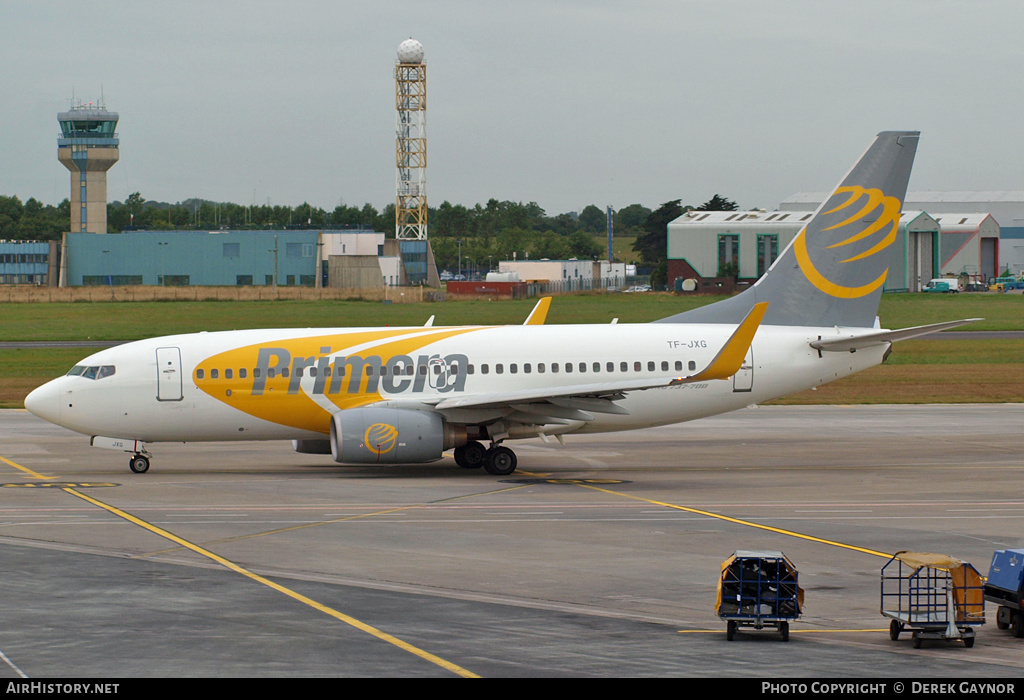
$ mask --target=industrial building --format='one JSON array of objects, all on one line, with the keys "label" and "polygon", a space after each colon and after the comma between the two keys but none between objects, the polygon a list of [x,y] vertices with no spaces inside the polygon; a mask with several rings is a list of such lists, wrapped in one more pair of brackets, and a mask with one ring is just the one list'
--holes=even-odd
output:
[{"label": "industrial building", "polygon": [[[818,203],[801,200],[802,209],[791,204],[787,209],[776,211],[717,212],[691,211],[669,223],[667,234],[668,280],[671,288],[731,292],[733,278],[750,283],[762,276],[813,215]],[[933,277],[965,275],[979,281],[995,276],[999,267],[1000,226],[991,215],[984,213],[931,214],[925,211],[907,209],[902,213],[892,248],[893,261],[885,282],[884,291],[920,291]]]},{"label": "industrial building", "polygon": [[54,284],[57,279],[57,263],[58,259],[56,242],[40,241],[0,240],[0,284],[19,285],[45,285]]},{"label": "industrial building", "polygon": [[385,239],[385,233],[365,230],[324,231],[310,230],[264,231],[141,231],[104,235],[69,233],[64,236],[60,277],[60,286],[111,286],[134,285],[176,286],[286,286],[375,288],[410,284],[406,269],[410,265],[417,276],[422,276],[427,265],[414,258],[404,265],[399,254],[399,241]]},{"label": "industrial building", "polygon": [[[982,254],[981,271],[982,275],[994,276],[1008,268],[1013,275],[1024,273],[1024,191],[969,191],[957,190],[953,191],[912,191],[907,193],[904,205],[905,209],[920,209],[928,212],[945,223],[952,222],[959,213],[960,217],[982,214],[990,214],[1000,233],[995,239],[982,244],[987,247]],[[780,211],[815,210],[828,194],[823,192],[802,192],[789,197],[780,204]],[[991,235],[986,234],[981,238],[990,239]],[[995,274],[989,270],[999,270]],[[941,212],[954,212],[947,215]]]}]

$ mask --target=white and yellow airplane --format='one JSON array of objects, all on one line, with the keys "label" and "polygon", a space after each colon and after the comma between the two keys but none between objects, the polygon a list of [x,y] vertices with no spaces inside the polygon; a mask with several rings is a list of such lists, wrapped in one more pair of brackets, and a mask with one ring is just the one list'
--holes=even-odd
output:
[{"label": "white and yellow airplane", "polygon": [[876,316],[918,139],[918,132],[883,132],[764,276],[741,295],[648,324],[543,325],[545,302],[523,326],[372,328],[248,330],[177,335],[129,343],[92,354],[65,375],[34,390],[24,401],[28,410],[46,420],[92,437],[92,445],[131,453],[130,469],[141,474],[150,468],[146,443],[290,439],[299,453],[331,454],[336,462],[351,464],[425,463],[439,460],[452,447],[457,464],[502,476],[514,472],[518,460],[506,440],[628,430],[675,423],[727,412],[829,382],[883,362],[893,342],[961,325],[967,320],[892,331],[877,328]]}]

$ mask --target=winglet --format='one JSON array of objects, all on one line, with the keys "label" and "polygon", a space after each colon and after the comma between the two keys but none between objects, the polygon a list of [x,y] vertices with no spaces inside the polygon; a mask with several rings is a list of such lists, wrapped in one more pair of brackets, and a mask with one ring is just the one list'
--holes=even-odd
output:
[{"label": "winglet", "polygon": [[727,379],[733,376],[739,371],[751,345],[755,334],[768,308],[768,302],[760,302],[755,304],[710,364],[701,372],[684,380],[677,380],[678,383],[700,381],[714,379]]},{"label": "winglet", "polygon": [[551,297],[542,297],[535,306],[525,321],[523,325],[543,325],[545,321],[552,299]]},{"label": "winglet", "polygon": [[432,327],[435,319],[435,315],[431,315],[430,317],[424,325],[424,327]]}]

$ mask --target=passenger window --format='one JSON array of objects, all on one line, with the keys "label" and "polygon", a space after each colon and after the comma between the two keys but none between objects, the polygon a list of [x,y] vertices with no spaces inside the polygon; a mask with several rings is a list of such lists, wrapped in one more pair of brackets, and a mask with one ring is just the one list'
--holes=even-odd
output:
[{"label": "passenger window", "polygon": [[218,379],[219,377],[219,370],[217,369],[211,369],[211,374],[210,372],[211,379]]},{"label": "passenger window", "polygon": [[637,372],[641,371],[642,367],[641,362],[635,360],[634,365],[634,371]]},{"label": "passenger window", "polygon": [[239,379],[243,379],[247,378],[247,369],[245,368],[240,368],[239,371]]},{"label": "passenger window", "polygon": [[231,369],[226,369],[225,372],[225,379],[232,379],[233,377],[233,370]]},{"label": "passenger window", "polygon": [[614,363],[612,362],[607,362],[606,365],[606,371],[610,373],[614,372]]},{"label": "passenger window", "polygon": [[565,370],[567,373],[571,373],[573,371],[573,367],[572,363],[568,362],[565,365]]},{"label": "passenger window", "polygon": [[487,363],[481,365],[481,373],[485,375],[489,373],[489,367]]},{"label": "passenger window", "polygon": [[538,371],[538,373],[545,373],[546,369],[545,367],[545,363],[538,363],[537,367]]},{"label": "passenger window", "polygon": [[199,379],[204,379],[205,375],[205,370],[203,369],[197,369],[196,372],[196,378]]},{"label": "passenger window", "polygon": [[655,362],[653,361],[648,361],[647,366],[648,371],[652,372],[655,371]]},{"label": "passenger window", "polygon": [[586,372],[586,367],[587,367],[585,362],[580,362],[579,365],[579,371],[582,372]]},{"label": "passenger window", "polygon": [[499,363],[497,363],[495,368],[496,374],[503,374],[504,370],[504,368],[503,364]]},{"label": "passenger window", "polygon": [[529,363],[524,363],[524,373],[532,373],[532,365]]},{"label": "passenger window", "polygon": [[690,370],[694,370],[696,369],[696,365],[695,361],[690,360],[688,364]]},{"label": "passenger window", "polygon": [[682,362],[678,360],[677,359],[674,366],[675,370],[680,371],[682,370]]},{"label": "passenger window", "polygon": [[475,374],[475,366],[472,364],[468,364],[467,367],[467,374],[471,375]]},{"label": "passenger window", "polygon": [[628,370],[628,363],[623,361],[624,362],[620,362],[620,371],[623,372],[627,372]]},{"label": "passenger window", "polygon": [[262,376],[262,372],[261,368],[257,367],[253,369],[253,374],[254,378],[259,378]]},{"label": "passenger window", "polygon": [[510,364],[509,370],[511,374],[517,374],[518,372],[518,365],[515,363],[511,363],[513,364]]},{"label": "passenger window", "polygon": [[552,363],[551,366],[551,372],[556,374],[559,370],[559,364],[557,363]]}]

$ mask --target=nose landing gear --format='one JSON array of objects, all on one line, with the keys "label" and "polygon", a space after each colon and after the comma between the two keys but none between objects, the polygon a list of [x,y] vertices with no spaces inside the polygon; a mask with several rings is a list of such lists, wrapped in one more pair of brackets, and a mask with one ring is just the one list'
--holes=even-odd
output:
[{"label": "nose landing gear", "polygon": [[139,474],[147,472],[150,466],[150,461],[147,455],[137,453],[129,459],[129,467],[132,472]]}]

